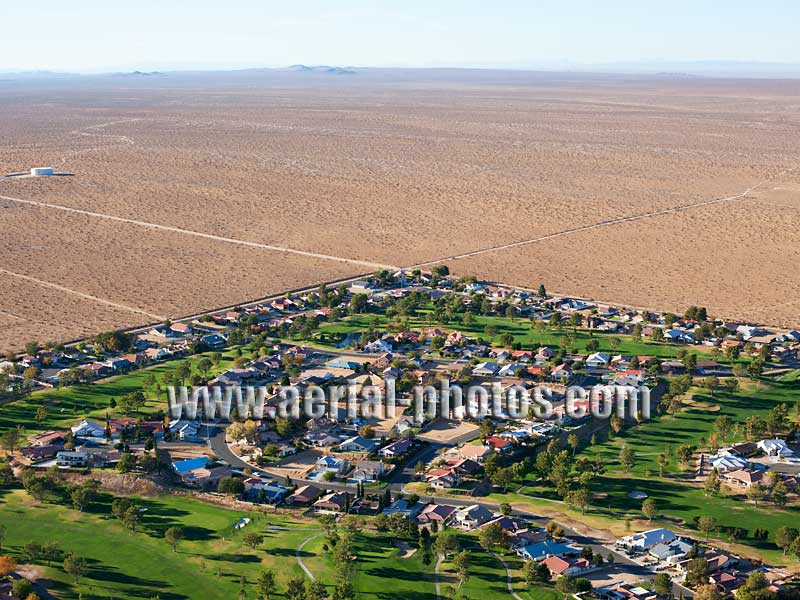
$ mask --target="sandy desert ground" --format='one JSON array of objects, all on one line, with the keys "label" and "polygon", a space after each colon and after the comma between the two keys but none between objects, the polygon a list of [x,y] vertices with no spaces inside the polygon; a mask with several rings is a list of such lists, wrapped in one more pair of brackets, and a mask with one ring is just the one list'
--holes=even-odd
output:
[{"label": "sandy desert ground", "polygon": [[[70,307],[86,294],[112,303],[84,300],[100,312],[124,310],[119,326],[148,321],[143,313],[173,317],[321,280],[369,272],[382,265],[407,266],[447,259],[457,271],[534,287],[543,281],[551,290],[631,304],[678,309],[701,303],[723,316],[799,326],[796,268],[800,153],[800,82],[612,77],[481,71],[358,71],[354,76],[257,71],[241,73],[92,78],[54,82],[0,82],[0,172],[12,172],[48,164],[75,177],[0,180],[0,269],[73,290]],[[0,310],[25,316],[45,329],[42,339],[73,337],[87,326],[25,310],[4,292]],[[26,327],[0,319],[0,349],[25,342]],[[455,257],[497,247],[491,252]]]}]

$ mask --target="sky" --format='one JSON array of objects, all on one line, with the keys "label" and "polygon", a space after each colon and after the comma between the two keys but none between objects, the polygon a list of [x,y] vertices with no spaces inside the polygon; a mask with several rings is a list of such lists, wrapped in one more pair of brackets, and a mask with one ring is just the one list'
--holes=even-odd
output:
[{"label": "sky", "polygon": [[283,1],[261,0],[71,0],[40,0],[30,3],[0,0],[0,71],[35,70],[90,72],[163,69],[277,67],[295,64],[352,66],[475,67],[533,68],[607,64],[712,61],[800,63],[800,38],[796,32],[800,17],[800,3],[795,0],[672,0],[661,2],[642,0],[404,0],[400,1],[310,0]]}]

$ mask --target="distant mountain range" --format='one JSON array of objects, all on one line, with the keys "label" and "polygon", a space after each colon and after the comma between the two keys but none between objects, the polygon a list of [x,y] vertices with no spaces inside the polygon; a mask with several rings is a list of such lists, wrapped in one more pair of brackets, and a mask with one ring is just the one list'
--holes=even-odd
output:
[{"label": "distant mountain range", "polygon": [[296,64],[286,67],[214,68],[182,68],[154,70],[110,71],[103,73],[84,74],[43,70],[35,71],[0,71],[0,78],[6,81],[21,80],[41,80],[66,79],[80,77],[119,77],[142,78],[169,76],[184,73],[289,73],[343,75],[365,74],[376,72],[387,74],[392,72],[427,71],[523,71],[554,73],[634,75],[669,78],[719,77],[724,78],[800,78],[800,63],[779,63],[732,61],[637,61],[589,64],[566,61],[525,61],[513,65],[453,66],[419,67],[363,67]]},{"label": "distant mountain range", "polygon": [[298,64],[296,65],[291,65],[288,69],[293,71],[336,74],[355,74],[356,72],[352,67],[340,67],[323,65],[313,66]]}]

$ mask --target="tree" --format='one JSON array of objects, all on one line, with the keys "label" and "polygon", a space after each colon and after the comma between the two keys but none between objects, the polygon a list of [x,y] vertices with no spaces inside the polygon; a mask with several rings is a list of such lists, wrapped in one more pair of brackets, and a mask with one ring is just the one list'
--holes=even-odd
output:
[{"label": "tree", "polygon": [[717,418],[714,423],[715,429],[719,434],[723,441],[726,442],[731,430],[733,426],[733,423],[730,417],[724,415]]},{"label": "tree", "polygon": [[754,502],[755,505],[758,506],[758,502],[763,499],[765,495],[765,491],[763,487],[757,483],[753,483],[747,490],[746,494],[748,499]]},{"label": "tree", "polygon": [[458,553],[453,560],[453,566],[456,572],[456,575],[459,581],[459,587],[469,578],[468,570],[471,560],[471,553],[467,549]]},{"label": "tree", "polygon": [[547,296],[546,288],[545,288],[544,284],[540,284],[538,288],[538,296],[541,298],[546,298]]},{"label": "tree", "polygon": [[85,560],[73,554],[68,554],[64,560],[63,565],[64,571],[73,578],[73,582],[77,585],[80,577],[85,573]]},{"label": "tree", "polygon": [[121,410],[127,414],[138,413],[144,405],[146,401],[146,399],[143,392],[139,390],[124,394],[120,399],[118,404]]},{"label": "tree", "polygon": [[302,577],[298,576],[290,579],[287,584],[286,597],[290,600],[304,600],[306,596],[306,591],[304,581]]},{"label": "tree", "polygon": [[125,512],[123,518],[123,524],[130,529],[135,532],[137,526],[140,520],[140,514],[139,509],[135,506],[131,505]]},{"label": "tree", "polygon": [[374,438],[375,434],[375,428],[368,424],[364,424],[358,431],[359,435],[364,438],[370,439]]},{"label": "tree", "polygon": [[454,531],[448,528],[445,528],[436,535],[433,545],[433,549],[435,553],[446,558],[450,555],[458,551],[459,547],[458,539]]},{"label": "tree", "polygon": [[243,482],[240,478],[232,477],[224,477],[219,480],[218,487],[218,492],[220,493],[234,495],[240,495],[244,493],[244,486]]},{"label": "tree", "polygon": [[568,445],[572,448],[573,452],[573,457],[578,449],[580,444],[580,440],[576,434],[573,433],[568,435],[567,440]]},{"label": "tree", "polygon": [[568,495],[567,500],[568,503],[573,506],[580,509],[582,514],[585,514],[586,508],[589,507],[591,500],[591,492],[586,486],[573,491]]},{"label": "tree", "polygon": [[18,424],[17,427],[6,430],[0,437],[0,445],[7,453],[11,454],[18,447],[20,442],[24,437],[24,429]]},{"label": "tree", "polygon": [[694,600],[724,600],[724,597],[714,584],[706,583],[697,587],[694,594]]},{"label": "tree", "polygon": [[502,502],[504,503],[500,503],[499,508],[501,515],[505,516],[509,516],[512,512],[512,505],[506,502]]},{"label": "tree", "polygon": [[320,581],[316,580],[307,582],[306,587],[305,600],[324,600],[327,596],[327,592],[325,586]]},{"label": "tree", "polygon": [[721,482],[718,473],[716,469],[712,469],[707,476],[704,482],[704,491],[706,495],[710,496],[714,496],[720,493],[721,487]]},{"label": "tree", "polygon": [[480,528],[479,532],[479,543],[485,550],[489,551],[496,545],[504,545],[508,543],[503,528],[497,523],[492,523]]},{"label": "tree", "polygon": [[656,503],[653,498],[648,498],[643,501],[642,507],[642,512],[648,519],[650,521],[658,515],[658,511]]},{"label": "tree", "polygon": [[636,455],[634,450],[630,446],[626,444],[622,448],[620,452],[620,462],[626,472],[628,472],[635,466],[636,462]]},{"label": "tree", "polygon": [[524,568],[524,575],[526,583],[530,586],[532,586],[539,582],[549,582],[551,578],[551,574],[546,564],[542,561],[526,561]]},{"label": "tree", "polygon": [[97,480],[90,480],[83,484],[72,489],[70,493],[70,498],[75,509],[81,512],[91,504],[96,498],[98,486]]},{"label": "tree", "polygon": [[33,584],[28,580],[24,578],[20,578],[13,581],[12,586],[12,592],[15,597],[27,599],[33,592]]},{"label": "tree", "polygon": [[509,468],[502,468],[495,470],[490,477],[492,484],[503,489],[505,492],[513,480],[513,471]]},{"label": "tree", "polygon": [[184,537],[184,532],[182,528],[177,526],[173,526],[168,528],[165,532],[165,541],[173,548],[173,552],[177,552],[177,547],[179,543]]},{"label": "tree", "polygon": [[259,597],[264,600],[269,600],[277,591],[277,585],[275,576],[272,570],[264,570],[259,575],[256,584],[256,589]]},{"label": "tree", "polygon": [[785,555],[800,534],[796,528],[786,526],[782,526],[776,530],[775,539],[777,546],[783,550],[783,554]]},{"label": "tree", "polygon": [[665,572],[661,572],[656,575],[653,581],[654,591],[660,596],[666,597],[671,596],[672,590],[672,581],[669,575]]},{"label": "tree", "polygon": [[127,473],[132,471],[135,469],[137,462],[137,458],[132,453],[128,452],[124,452],[121,456],[117,466],[118,471],[122,473]]},{"label": "tree", "polygon": [[5,577],[15,571],[17,567],[17,561],[11,556],[4,555],[0,557],[0,577]]},{"label": "tree", "polygon": [[787,501],[788,488],[786,486],[782,481],[778,481],[773,487],[771,493],[771,498],[776,506],[784,506]]},{"label": "tree", "polygon": [[263,541],[263,536],[257,533],[250,532],[244,535],[243,538],[243,542],[248,546],[255,550]]},{"label": "tree", "polygon": [[709,566],[707,560],[702,558],[696,558],[689,560],[686,566],[686,574],[685,581],[691,586],[698,586],[708,582]]},{"label": "tree", "polygon": [[715,517],[708,515],[703,515],[698,518],[697,523],[698,530],[704,533],[707,541],[710,533],[710,532],[714,530],[716,525]]},{"label": "tree", "polygon": [[737,600],[767,600],[775,598],[775,594],[767,589],[769,585],[769,581],[764,573],[760,571],[753,571],[748,576],[747,583],[736,591],[736,596]]}]

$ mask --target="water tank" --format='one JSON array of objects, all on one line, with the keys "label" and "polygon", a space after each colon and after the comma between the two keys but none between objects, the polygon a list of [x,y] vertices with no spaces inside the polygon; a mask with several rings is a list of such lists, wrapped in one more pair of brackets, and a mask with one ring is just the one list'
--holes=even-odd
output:
[{"label": "water tank", "polygon": [[32,176],[50,176],[54,174],[54,171],[52,167],[39,167],[35,168],[32,168],[30,172]]}]

